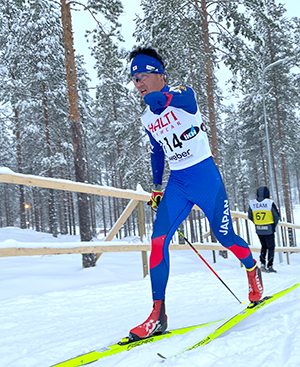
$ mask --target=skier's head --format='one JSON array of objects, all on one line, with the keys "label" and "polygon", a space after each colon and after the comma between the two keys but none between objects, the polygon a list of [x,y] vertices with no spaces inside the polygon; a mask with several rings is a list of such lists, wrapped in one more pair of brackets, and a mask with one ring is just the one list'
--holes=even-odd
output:
[{"label": "skier's head", "polygon": [[257,200],[260,201],[264,200],[265,198],[269,198],[270,196],[269,190],[266,186],[262,186],[257,189]]},{"label": "skier's head", "polygon": [[152,48],[143,48],[139,47],[130,52],[131,68],[131,74],[132,80],[139,93],[144,97],[145,95],[154,91],[161,91],[165,84],[164,73],[164,64],[161,56]]}]

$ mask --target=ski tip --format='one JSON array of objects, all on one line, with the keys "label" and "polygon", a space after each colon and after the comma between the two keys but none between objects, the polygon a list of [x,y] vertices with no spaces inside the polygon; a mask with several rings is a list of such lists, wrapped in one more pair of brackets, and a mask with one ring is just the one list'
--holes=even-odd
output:
[{"label": "ski tip", "polygon": [[157,353],[157,355],[161,358],[165,360],[168,358],[164,356],[160,353]]}]

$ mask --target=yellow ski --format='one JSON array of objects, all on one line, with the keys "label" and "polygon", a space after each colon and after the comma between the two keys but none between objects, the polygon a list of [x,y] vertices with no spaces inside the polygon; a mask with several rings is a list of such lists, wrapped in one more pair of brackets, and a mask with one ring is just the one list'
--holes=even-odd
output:
[{"label": "yellow ski", "polygon": [[122,339],[119,343],[111,345],[107,347],[102,348],[97,351],[92,351],[76,357],[54,365],[50,367],[73,367],[82,366],[89,363],[94,362],[102,358],[116,354],[124,351],[128,351],[134,348],[145,344],[152,343],[158,341],[162,339],[171,337],[175,335],[181,335],[189,332],[196,329],[214,324],[224,320],[225,319],[206,323],[189,327],[171,330],[159,335],[152,336],[148,338],[133,342],[129,342],[128,338]]},{"label": "yellow ski", "polygon": [[[214,339],[215,339],[228,330],[244,319],[260,309],[266,305],[270,303],[298,287],[300,283],[298,283],[293,286],[289,288],[275,294],[266,297],[256,303],[250,303],[248,307],[230,319],[206,337],[192,346],[184,350],[175,356],[177,356],[183,353],[197,348],[208,343]],[[166,359],[166,357],[159,353],[158,354],[161,358]]]}]

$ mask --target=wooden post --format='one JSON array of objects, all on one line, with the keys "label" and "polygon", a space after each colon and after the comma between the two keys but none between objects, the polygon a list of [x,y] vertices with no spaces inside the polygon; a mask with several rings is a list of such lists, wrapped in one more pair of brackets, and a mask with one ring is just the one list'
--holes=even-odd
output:
[{"label": "wooden post", "polygon": [[[287,231],[285,226],[284,228],[284,234],[285,246],[287,246]],[[286,252],[287,262],[288,266],[290,264],[289,259],[289,252]],[[283,221],[285,221],[285,219],[283,216]]]},{"label": "wooden post", "polygon": [[[285,246],[288,246],[287,237],[286,227],[284,227],[284,234]],[[283,221],[285,221],[285,219],[283,216]]]},{"label": "wooden post", "polygon": [[289,257],[289,253],[287,250],[286,254],[287,260],[287,264],[289,265],[290,264]]},{"label": "wooden post", "polygon": [[216,259],[215,250],[212,251],[213,257],[213,263],[216,263]]},{"label": "wooden post", "polygon": [[240,229],[239,222],[239,218],[236,218],[236,224],[237,230],[237,234],[240,238]]},{"label": "wooden post", "polygon": [[[236,228],[237,234],[240,238],[240,231],[239,222],[239,218],[237,217],[234,219],[236,223]],[[234,204],[234,208],[236,212],[238,209],[238,208],[237,204]],[[243,263],[241,262],[240,261],[240,266],[243,267]]]},{"label": "wooden post", "polygon": [[[139,201],[137,207],[138,205],[138,210],[139,226],[139,230],[140,236],[141,242],[146,233],[145,228],[144,212],[143,203],[142,201]],[[147,251],[141,251],[142,255],[143,271],[143,275],[145,278],[148,274],[148,264]]]},{"label": "wooden post", "polygon": [[[237,217],[235,218],[236,224],[237,235],[240,237],[240,231],[239,222],[239,218]],[[235,211],[237,211],[238,207],[237,209],[237,204],[235,204]]]},{"label": "wooden post", "polygon": [[[132,212],[136,206],[138,202],[137,200],[131,200],[126,207],[120,217],[111,229],[104,241],[107,242],[112,240],[119,230],[124,223]],[[96,261],[100,258],[101,254],[102,253],[98,253],[96,256]]]},{"label": "wooden post", "polygon": [[248,219],[245,218],[244,221],[245,219],[245,225],[247,238],[247,242],[250,247],[251,245],[251,240],[250,236],[248,223]]}]

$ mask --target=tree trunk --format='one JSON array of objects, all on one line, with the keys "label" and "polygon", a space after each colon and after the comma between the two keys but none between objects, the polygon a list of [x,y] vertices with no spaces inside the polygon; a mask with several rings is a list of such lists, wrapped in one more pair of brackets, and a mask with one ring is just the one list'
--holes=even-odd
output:
[{"label": "tree trunk", "polygon": [[[85,166],[83,154],[83,138],[80,113],[79,112],[79,105],[78,84],[76,72],[72,28],[70,5],[66,0],[61,0],[61,12],[63,32],[65,55],[66,77],[70,112],[69,119],[71,127],[73,147],[75,174],[76,182],[85,182],[86,177],[85,170]],[[79,224],[81,241],[91,241],[90,218],[87,194],[82,193],[78,193],[78,206]],[[83,254],[83,267],[90,267],[96,265],[96,254]]]},{"label": "tree trunk", "polygon": [[202,215],[201,211],[197,210],[198,221],[199,225],[199,231],[200,243],[204,243],[203,234],[202,227],[202,223],[201,221]]},{"label": "tree trunk", "polygon": [[71,201],[72,201],[71,195],[73,195],[69,192],[67,193],[68,207],[68,219],[69,233],[70,235],[74,234],[75,235],[77,233],[73,233],[73,229],[72,231],[73,225],[73,219],[72,221],[73,216],[73,212],[72,210],[73,206]]},{"label": "tree trunk", "polygon": [[[279,212],[281,211],[280,206],[279,192],[277,176],[275,166],[275,158],[274,154],[273,145],[272,141],[270,141],[270,153],[271,151],[272,164],[274,176],[275,189],[276,191],[277,205]],[[270,137],[270,134],[269,135]],[[274,194],[275,196],[275,193]]]},{"label": "tree trunk", "polygon": [[219,162],[217,142],[217,133],[215,111],[214,97],[213,78],[213,74],[211,57],[210,42],[209,38],[208,17],[206,5],[206,0],[201,0],[202,29],[203,34],[204,46],[205,60],[206,70],[205,68],[206,76],[206,88],[208,103],[208,110],[210,127],[211,141],[211,148],[213,157],[215,162],[217,166],[219,166]]},{"label": "tree trunk", "polygon": [[[101,196],[101,202],[102,212],[103,226],[104,234],[105,238],[107,234],[106,227],[107,227],[106,223],[105,206],[104,198],[105,197]],[[102,175],[100,171],[100,184],[102,187]]]},{"label": "tree trunk", "polygon": [[[284,198],[284,202],[286,211],[286,220],[292,224],[292,219],[290,199],[287,172],[286,162],[284,152],[284,139],[282,127],[280,110],[279,105],[278,88],[278,84],[276,76],[276,70],[273,69],[272,78],[273,79],[274,93],[276,112],[277,126],[279,138],[280,150],[281,165],[282,173],[282,182]],[[290,246],[294,246],[293,235],[292,229],[289,228],[288,231],[289,236]],[[275,61],[272,48],[270,49],[271,57],[271,63],[274,63]],[[270,32],[268,35],[270,44],[273,44]]]},{"label": "tree trunk", "polygon": [[68,233],[68,221],[67,204],[67,195],[65,191],[63,191],[62,194],[61,208],[62,214],[62,220],[60,228],[60,233],[63,235],[67,235]]},{"label": "tree trunk", "polygon": [[[62,199],[61,205],[62,217],[60,229],[60,233],[63,235],[67,235],[68,233],[68,202],[67,195],[66,191],[62,191],[62,195],[61,193]],[[62,167],[61,170],[61,178],[64,179],[64,175]]]},{"label": "tree trunk", "polygon": [[[18,173],[23,173],[22,164],[21,145],[21,141],[20,143],[21,136],[19,124],[19,115],[17,110],[16,109],[14,110],[15,118],[16,133],[17,147],[17,153],[18,169]],[[22,229],[26,229],[26,213],[24,205],[25,205],[25,198],[24,187],[23,185],[19,185],[19,191],[20,195],[19,199],[20,217],[20,228]]]},{"label": "tree trunk", "polygon": [[96,237],[97,233],[97,228],[96,215],[96,211],[95,206],[96,206],[95,202],[96,202],[95,196],[91,195],[89,195],[90,206],[91,220],[92,233],[92,237]]},{"label": "tree trunk", "polygon": [[300,178],[299,167],[296,166],[295,168],[296,174],[296,180],[298,195],[298,200],[300,204]]},{"label": "tree trunk", "polygon": [[1,206],[2,206],[0,202],[0,228],[1,228],[5,227],[3,225],[2,213],[2,209]]},{"label": "tree trunk", "polygon": [[33,193],[32,198],[33,196],[33,206],[34,220],[35,230],[38,232],[40,232],[40,219],[39,202],[39,195],[38,188],[33,187]]},{"label": "tree trunk", "polygon": [[11,200],[13,196],[11,192],[11,190],[8,184],[4,184],[4,196],[5,198],[4,202],[6,221],[6,226],[14,226],[14,221],[13,219],[11,207],[12,207],[11,202]]},{"label": "tree trunk", "polygon": [[191,211],[189,215],[190,232],[190,234],[191,242],[194,243],[196,242],[196,238],[194,224],[194,211]]},{"label": "tree trunk", "polygon": [[[183,237],[179,234],[179,244],[185,244],[185,241]],[[182,222],[179,227],[180,232],[183,234],[184,234],[184,226],[183,222]]]},{"label": "tree trunk", "polygon": [[[264,158],[263,149],[262,142],[260,142],[260,150],[262,161],[263,172],[264,176],[264,180],[265,186],[268,186],[267,181],[267,174],[265,162]],[[257,182],[259,181],[258,179]]]},{"label": "tree trunk", "polygon": [[[45,132],[47,152],[48,164],[47,176],[51,178],[52,177],[51,160],[51,143],[49,127],[49,122],[48,109],[45,83],[44,82],[42,86],[43,90],[43,108],[45,128]],[[50,188],[49,193],[49,197],[48,201],[50,228],[50,230],[53,236],[56,237],[58,236],[58,231],[57,227],[58,225],[57,220],[57,216],[55,203],[55,199],[54,190]]]},{"label": "tree trunk", "polygon": [[108,198],[108,204],[109,212],[109,216],[110,230],[113,226],[114,221],[113,223],[112,213],[113,213],[112,203],[111,203],[113,198],[109,197]]},{"label": "tree trunk", "polygon": [[195,89],[194,72],[194,71],[192,59],[192,52],[190,46],[190,44],[188,44],[188,52],[189,58],[190,70],[192,85],[192,89],[196,90]]},{"label": "tree trunk", "polygon": [[39,190],[37,192],[37,204],[40,227],[41,232],[46,232],[45,224],[46,222],[43,210],[44,205],[43,204],[43,191]]},{"label": "tree trunk", "polygon": [[[292,219],[290,199],[289,188],[287,173],[286,162],[284,152],[284,143],[282,127],[281,120],[280,112],[278,95],[277,86],[277,81],[275,75],[273,73],[275,100],[276,110],[277,124],[279,137],[280,147],[281,166],[282,170],[282,181],[283,186],[284,200],[286,212],[286,216],[287,222],[292,223]],[[288,229],[289,238],[289,242],[290,246],[294,246],[293,233],[291,228]]]}]

